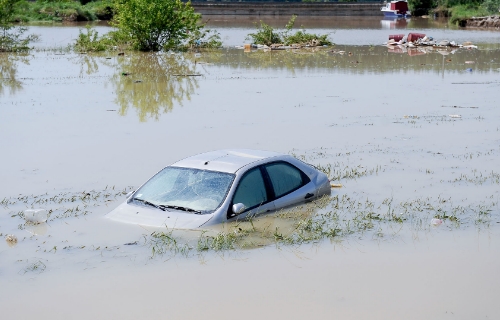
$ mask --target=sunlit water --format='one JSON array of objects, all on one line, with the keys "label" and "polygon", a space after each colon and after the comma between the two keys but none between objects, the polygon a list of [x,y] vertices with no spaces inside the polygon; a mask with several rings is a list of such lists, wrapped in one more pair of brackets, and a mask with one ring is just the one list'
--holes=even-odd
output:
[{"label": "sunlit water", "polygon": [[[309,52],[244,52],[233,47],[245,43],[255,18],[213,17],[208,25],[219,30],[227,47],[221,51],[183,54],[76,54],[63,50],[78,34],[78,27],[31,27],[32,31],[41,35],[41,41],[29,55],[0,55],[0,134],[1,162],[0,207],[0,305],[5,318],[149,318],[273,318],[412,319],[448,319],[497,318],[500,314],[494,299],[500,295],[497,273],[500,266],[499,169],[500,133],[498,105],[500,78],[499,32],[454,29],[433,20],[414,19],[389,23],[373,18],[296,20],[317,33],[331,33],[336,46]],[[406,222],[376,223],[372,229],[347,236],[300,245],[268,245],[261,248],[201,253],[154,255],[146,240],[153,229],[111,222],[102,217],[121,202],[129,189],[135,188],[161,168],[181,158],[204,151],[231,147],[263,149],[295,154],[316,165],[331,166],[331,176],[344,187],[333,190],[332,196],[363,203],[374,203],[377,213],[386,214],[392,210]],[[459,42],[471,41],[479,46],[479,50],[399,53],[380,45],[391,33],[421,32]],[[54,210],[47,224],[27,226],[18,212],[36,206]],[[458,212],[459,224],[447,219],[439,226],[431,226],[431,218],[444,212]],[[272,215],[255,223],[285,228],[286,223]],[[418,212],[404,210],[419,200],[436,207]],[[362,210],[343,205],[343,213],[348,218]],[[18,243],[10,247],[4,238],[8,233],[17,236]],[[179,239],[196,239],[198,232],[180,232]],[[267,19],[269,23],[281,27],[287,19]],[[98,26],[99,33],[107,32],[108,27]]]}]

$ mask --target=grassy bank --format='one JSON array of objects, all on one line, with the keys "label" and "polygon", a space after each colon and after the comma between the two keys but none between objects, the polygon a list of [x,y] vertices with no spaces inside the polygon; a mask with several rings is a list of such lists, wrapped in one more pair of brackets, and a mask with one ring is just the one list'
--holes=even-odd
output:
[{"label": "grassy bank", "polygon": [[113,5],[111,0],[94,1],[83,5],[79,2],[73,1],[29,1],[23,0],[17,3],[12,22],[26,22],[49,21],[61,22],[64,21],[84,21],[107,20],[111,19],[112,15],[112,9]]},{"label": "grassy bank", "polygon": [[[89,2],[85,4],[86,0],[81,1],[65,0],[39,0],[33,1],[21,0],[16,4],[15,13],[11,22],[26,22],[49,21],[61,22],[66,21],[85,21],[108,20],[112,19],[114,5],[112,0],[98,0]],[[485,16],[499,14],[500,4],[500,0],[409,0],[409,4],[413,14],[418,16],[424,14],[433,13],[439,16],[449,17],[452,24],[463,25],[466,20],[472,17]],[[285,6],[288,4],[284,3],[281,5]]]},{"label": "grassy bank", "polygon": [[466,20],[475,17],[482,17],[492,15],[499,15],[500,4],[500,0],[438,0],[435,7],[432,12],[439,16],[450,17],[450,23],[456,25],[465,26]]}]

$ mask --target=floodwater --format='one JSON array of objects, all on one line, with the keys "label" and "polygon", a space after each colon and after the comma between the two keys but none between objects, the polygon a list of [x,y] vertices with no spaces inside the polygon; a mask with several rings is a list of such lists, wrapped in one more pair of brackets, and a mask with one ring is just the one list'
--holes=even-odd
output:
[{"label": "floodwater", "polygon": [[[154,319],[162,317],[222,319],[268,317],[280,318],[401,319],[494,319],[499,317],[500,280],[496,275],[500,267],[500,172],[497,166],[500,152],[500,113],[498,109],[500,82],[500,39],[498,31],[451,29],[435,20],[394,21],[394,29],[380,18],[337,20],[313,19],[296,21],[317,33],[329,32],[337,46],[315,50],[264,52],[235,49],[252,30],[252,17],[213,17],[209,24],[220,32],[227,46],[219,51],[181,54],[76,54],[64,49],[79,34],[77,26],[39,26],[30,28],[43,39],[29,55],[0,55],[0,147],[2,151],[0,175],[0,303],[2,318],[79,319],[97,318]],[[330,170],[333,181],[344,187],[333,189],[332,199],[338,199],[338,227],[353,233],[294,245],[276,243],[244,249],[202,252],[152,254],[150,233],[156,230],[108,221],[102,217],[124,200],[124,193],[137,187],[161,168],[181,158],[201,152],[225,148],[254,148],[289,153]],[[439,39],[474,42],[478,49],[449,52],[405,51],[380,45],[391,34],[423,31]],[[25,223],[20,212],[30,207],[52,209],[48,223],[34,226]],[[386,218],[361,226],[358,217],[369,209]],[[254,223],[284,228],[287,224],[273,214]],[[183,232],[178,239],[197,239],[198,232]],[[311,214],[321,215],[335,206],[335,201]],[[287,20],[267,18],[269,23],[280,26]],[[17,244],[5,242],[6,235],[17,236]],[[430,225],[437,216],[444,222]],[[99,25],[100,33],[110,29]]]}]

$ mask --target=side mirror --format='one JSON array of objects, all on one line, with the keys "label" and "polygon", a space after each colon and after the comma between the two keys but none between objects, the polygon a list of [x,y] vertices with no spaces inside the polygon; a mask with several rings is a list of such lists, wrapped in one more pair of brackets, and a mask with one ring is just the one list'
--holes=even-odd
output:
[{"label": "side mirror", "polygon": [[238,214],[242,213],[245,209],[245,205],[242,203],[237,203],[233,205],[232,208],[233,213],[237,215]]},{"label": "side mirror", "polygon": [[128,192],[126,195],[126,199],[128,199],[131,195],[132,197],[132,194],[136,191],[135,190]]}]

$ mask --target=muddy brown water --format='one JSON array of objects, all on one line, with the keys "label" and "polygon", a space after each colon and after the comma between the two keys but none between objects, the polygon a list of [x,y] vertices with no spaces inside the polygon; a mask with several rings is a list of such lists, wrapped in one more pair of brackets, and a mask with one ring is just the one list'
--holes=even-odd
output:
[{"label": "muddy brown water", "polygon": [[[451,52],[401,52],[378,45],[391,29],[382,29],[381,19],[370,19],[358,28],[344,20],[348,40],[317,51],[244,52],[233,47],[245,41],[238,36],[250,32],[251,17],[239,24],[228,18],[227,26],[211,21],[229,41],[228,48],[213,52],[178,54],[110,54],[80,55],[63,50],[79,29],[75,27],[33,27],[52,37],[27,55],[0,55],[0,135],[1,161],[0,208],[0,304],[3,318],[79,319],[98,318],[242,318],[266,317],[299,319],[304,317],[354,319],[494,319],[500,316],[495,299],[499,296],[500,240],[499,186],[500,116],[498,105],[500,82],[500,58],[497,31],[448,30],[437,22],[423,22],[433,33],[477,42],[480,49]],[[154,230],[111,222],[102,217],[122,201],[127,190],[137,187],[159,169],[185,156],[220,148],[256,148],[291,153],[314,164],[331,167],[331,176],[344,187],[333,190],[332,198],[351,199],[358,207],[344,206],[346,221],[363,209],[360,203],[375,203],[375,212],[395,211],[405,222],[376,223],[372,229],[341,237],[297,245],[271,245],[243,250],[154,256],[144,239]],[[28,226],[17,213],[31,206],[55,208],[48,224]],[[324,19],[311,27],[315,30],[328,30],[342,40],[342,27]],[[432,217],[457,212],[460,223],[447,219],[440,226],[431,226]],[[278,217],[268,216],[255,223],[285,226]],[[10,247],[3,238],[10,233],[17,237],[18,243]],[[180,233],[180,239],[197,239],[197,232]],[[83,202],[78,198],[89,193]]]}]

